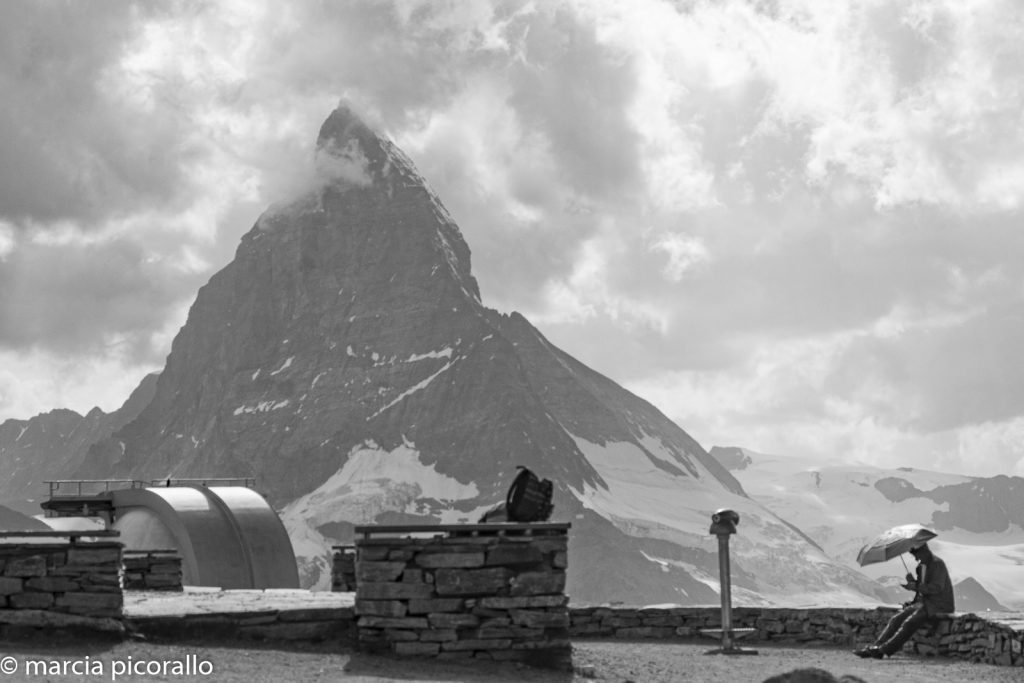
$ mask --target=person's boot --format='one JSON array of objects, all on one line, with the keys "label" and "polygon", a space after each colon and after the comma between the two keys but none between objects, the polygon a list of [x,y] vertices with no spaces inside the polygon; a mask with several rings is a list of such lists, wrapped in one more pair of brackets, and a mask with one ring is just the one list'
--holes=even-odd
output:
[{"label": "person's boot", "polygon": [[867,658],[882,659],[887,655],[885,654],[878,645],[871,645],[866,647],[854,650],[855,655],[862,658]]}]

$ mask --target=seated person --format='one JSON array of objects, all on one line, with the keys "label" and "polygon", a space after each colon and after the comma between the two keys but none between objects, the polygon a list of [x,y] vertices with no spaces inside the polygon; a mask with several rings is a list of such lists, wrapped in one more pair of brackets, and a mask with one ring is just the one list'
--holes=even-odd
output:
[{"label": "seated person", "polygon": [[916,592],[913,600],[904,604],[903,609],[892,617],[873,645],[853,651],[858,656],[880,659],[898,652],[902,647],[920,627],[942,615],[955,612],[952,584],[944,561],[932,553],[926,542],[922,542],[909,551],[918,561],[915,578],[907,573],[907,583],[902,587]]}]

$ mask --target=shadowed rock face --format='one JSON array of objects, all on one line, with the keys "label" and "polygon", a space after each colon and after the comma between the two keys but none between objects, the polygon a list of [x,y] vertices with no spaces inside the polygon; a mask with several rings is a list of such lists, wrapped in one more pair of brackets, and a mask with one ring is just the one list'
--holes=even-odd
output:
[{"label": "shadowed rock face", "polygon": [[[719,600],[708,579],[718,574],[712,539],[693,549],[693,538],[706,538],[708,514],[724,499],[755,509],[734,477],[656,408],[554,347],[520,314],[503,315],[484,307],[470,269],[470,252],[457,226],[403,153],[341,107],[322,125],[317,146],[318,183],[295,201],[268,209],[241,241],[234,260],[200,290],[145,409],[116,433],[95,443],[75,473],[83,477],[256,477],[261,492],[284,511],[300,556],[318,544],[347,540],[355,523],[476,520],[482,511],[502,500],[519,464],[555,482],[555,519],[573,522],[569,575],[570,593],[576,601],[715,603]],[[757,572],[735,567],[737,585],[754,586],[770,558],[777,558],[783,580],[793,575],[792,551],[807,541],[766,512],[764,521],[746,516],[749,531],[772,529],[774,547],[765,550],[752,533],[743,547],[761,557]],[[643,500],[616,500],[605,478],[622,470],[622,486],[672,480],[669,512]],[[804,569],[817,576],[821,565],[809,563]],[[690,526],[669,527],[677,517]]]},{"label": "shadowed rock face", "polygon": [[924,492],[906,480],[898,477],[890,477],[876,481],[875,486],[889,501],[900,502],[913,498],[923,498],[939,504],[947,504],[948,510],[935,510],[931,522],[935,529],[940,531],[958,528],[976,533],[1003,532],[1013,525],[1024,527],[1024,506],[1019,504],[1024,497],[1024,478],[1001,475],[988,478],[974,478],[966,482],[936,487]]},{"label": "shadowed rock face", "polygon": [[751,457],[740,447],[727,447],[713,446],[708,453],[724,466],[728,471],[741,471],[750,465],[752,461]]},{"label": "shadowed rock face", "polygon": [[954,596],[957,612],[1010,611],[1003,605],[973,577],[968,577],[954,585]]}]

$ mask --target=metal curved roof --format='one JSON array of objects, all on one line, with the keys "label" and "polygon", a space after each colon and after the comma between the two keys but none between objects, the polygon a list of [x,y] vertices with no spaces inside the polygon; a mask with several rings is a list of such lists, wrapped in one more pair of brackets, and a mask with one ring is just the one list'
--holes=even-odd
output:
[{"label": "metal curved roof", "polygon": [[156,543],[166,544],[170,538],[182,557],[183,579],[186,584],[227,588],[297,588],[299,584],[293,549],[284,527],[275,511],[259,493],[245,487],[170,486],[112,491],[114,527],[122,532],[121,539],[127,549],[146,549]]}]

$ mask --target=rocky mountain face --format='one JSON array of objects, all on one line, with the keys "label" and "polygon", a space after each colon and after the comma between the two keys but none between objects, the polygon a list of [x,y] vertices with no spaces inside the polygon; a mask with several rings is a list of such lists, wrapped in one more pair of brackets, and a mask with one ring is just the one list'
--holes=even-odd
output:
[{"label": "rocky mountain face", "polygon": [[572,522],[568,590],[574,602],[717,604],[717,540],[708,533],[711,512],[723,506],[738,510],[743,520],[733,546],[734,594],[749,603],[859,604],[876,598],[878,585],[828,558],[807,536],[746,496],[738,480],[678,426],[646,402],[556,348],[520,314],[504,315],[484,307],[470,268],[470,252],[453,220],[404,154],[341,107],[322,125],[316,149],[320,183],[295,201],[268,209],[241,241],[234,260],[200,290],[148,402],[133,420],[93,444],[82,462],[68,462],[68,471],[79,476],[136,478],[250,476],[283,514],[307,585],[327,584],[330,544],[350,540],[353,524],[474,521],[503,498],[519,464],[555,482],[555,520]]},{"label": "rocky mountain face", "polygon": [[44,499],[49,491],[44,481],[69,477],[80,465],[92,445],[117,431],[133,420],[153,396],[156,384],[156,374],[145,377],[121,408],[108,414],[96,407],[83,416],[71,410],[59,409],[24,420],[8,420],[0,424],[0,470],[4,475],[0,480],[0,499],[22,511],[37,515],[41,512],[36,501]]},{"label": "rocky mountain face", "polygon": [[978,613],[988,611],[1010,611],[1003,605],[976,580],[971,576],[954,585],[954,597],[958,611]]},{"label": "rocky mountain face", "polygon": [[0,505],[0,531],[44,531],[50,529],[46,524],[30,516],[2,505]]},{"label": "rocky mountain face", "polygon": [[1024,478],[1003,475],[987,478],[968,478],[964,481],[945,484],[922,490],[913,483],[913,468],[900,468],[895,475],[876,480],[873,486],[891,503],[917,502],[935,505],[931,515],[930,525],[937,531],[949,531],[957,529],[980,534],[1006,532],[1014,528],[1021,529],[1024,524]]},{"label": "rocky mountain face", "polygon": [[[858,464],[823,465],[817,459],[763,454],[741,447],[713,447],[709,453],[737,476],[751,497],[803,530],[832,557],[854,568],[858,549],[876,534],[898,524],[921,523],[940,533],[929,545],[944,559],[957,586],[958,609],[997,609],[1005,605],[1013,609],[1024,609],[1024,586],[1019,579],[1021,566],[1024,562],[1024,509],[1021,505],[1024,483],[1022,477],[973,477],[908,468],[887,469]],[[865,573],[894,586],[905,571],[900,561],[896,560],[863,568]]]}]

